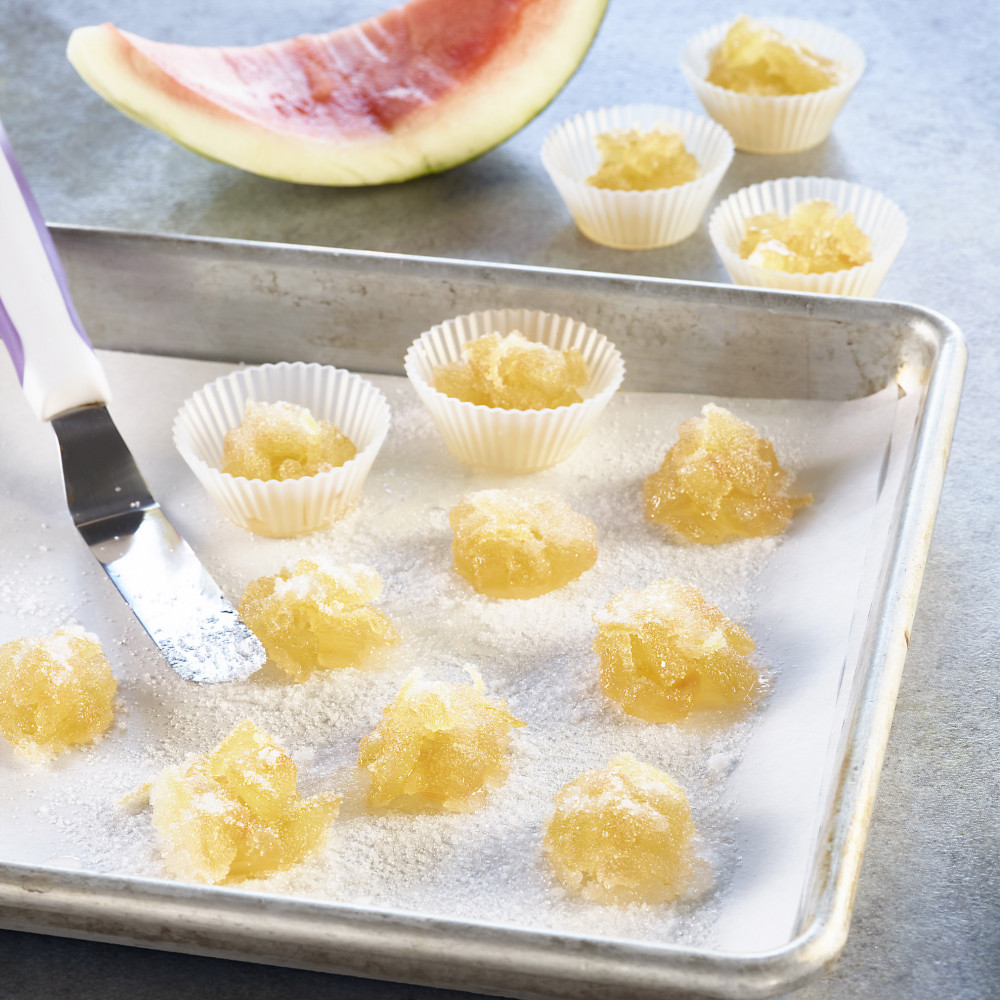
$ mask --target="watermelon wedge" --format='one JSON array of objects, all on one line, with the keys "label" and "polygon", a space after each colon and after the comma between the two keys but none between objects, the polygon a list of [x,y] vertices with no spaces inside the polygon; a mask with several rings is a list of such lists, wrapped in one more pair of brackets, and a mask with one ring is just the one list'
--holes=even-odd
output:
[{"label": "watermelon wedge", "polygon": [[160,131],[199,154],[257,174],[295,182],[330,185],[362,185],[395,182],[459,165],[505,140],[538,114],[567,82],[586,53],[603,16],[607,0],[412,0],[372,19],[322,35],[306,35],[253,47],[196,47],[150,41],[108,24],[77,29],[69,39],[67,56],[81,76],[103,98],[134,120]]}]

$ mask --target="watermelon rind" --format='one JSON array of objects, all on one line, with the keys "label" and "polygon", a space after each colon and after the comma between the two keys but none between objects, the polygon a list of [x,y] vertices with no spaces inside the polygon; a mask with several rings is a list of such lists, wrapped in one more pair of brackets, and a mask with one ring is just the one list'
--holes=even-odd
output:
[{"label": "watermelon rind", "polygon": [[[153,43],[108,24],[75,29],[68,42],[67,56],[80,75],[107,102],[142,125],[161,132],[197,154],[266,177],[305,184],[351,186],[391,183],[445,170],[484,153],[513,135],[542,111],[574,74],[593,41],[607,7],[607,0],[513,0],[523,8],[516,31],[471,76],[441,96],[383,130],[346,136],[304,120],[286,129],[256,118],[253,107],[234,109],[214,100],[202,81],[185,80],[184,72],[170,72],[173,55],[183,67],[201,52],[216,51],[236,60],[269,47],[211,50]],[[314,34],[271,46],[323,44],[330,36]],[[412,0],[406,7],[430,8],[435,0]],[[376,18],[345,30],[364,30],[380,20]],[[508,0],[462,0],[467,4],[512,2]]]}]

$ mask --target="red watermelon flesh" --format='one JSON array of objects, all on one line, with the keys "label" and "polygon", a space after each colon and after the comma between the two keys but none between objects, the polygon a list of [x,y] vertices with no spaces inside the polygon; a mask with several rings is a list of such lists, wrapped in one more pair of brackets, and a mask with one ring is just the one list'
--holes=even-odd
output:
[{"label": "red watermelon flesh", "polygon": [[85,80],[118,109],[205,155],[260,174],[313,183],[354,184],[401,180],[463,162],[506,139],[542,109],[570,77],[592,41],[608,0],[414,0],[367,21],[323,35],[309,35],[252,47],[197,47],[150,41],[108,24],[74,31],[67,54]]}]

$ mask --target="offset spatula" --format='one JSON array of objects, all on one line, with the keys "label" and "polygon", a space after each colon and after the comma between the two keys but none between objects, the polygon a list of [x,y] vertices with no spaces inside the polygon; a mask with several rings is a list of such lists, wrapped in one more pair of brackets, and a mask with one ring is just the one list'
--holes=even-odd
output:
[{"label": "offset spatula", "polygon": [[242,678],[256,671],[266,659],[263,648],[162,513],[105,408],[110,398],[107,382],[70,300],[66,279],[52,241],[0,123],[0,331],[28,400],[40,418],[51,422],[59,441],[69,510],[80,533],[172,668],[187,680],[214,683]]}]

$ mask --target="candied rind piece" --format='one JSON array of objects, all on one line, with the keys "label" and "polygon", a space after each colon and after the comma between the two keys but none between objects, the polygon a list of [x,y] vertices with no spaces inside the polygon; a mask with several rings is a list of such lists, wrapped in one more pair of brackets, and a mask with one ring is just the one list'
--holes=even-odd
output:
[{"label": "candied rind piece", "polygon": [[850,210],[838,216],[836,206],[828,201],[817,199],[798,203],[786,217],[774,211],[746,219],[744,237],[739,246],[739,254],[751,264],[779,271],[808,274],[833,272],[860,266],[872,260],[872,241],[857,225]]},{"label": "candied rind piece", "polygon": [[812,494],[795,496],[788,493],[791,476],[778,463],[772,444],[758,436],[752,426],[720,407],[710,403],[703,408],[701,418],[691,418],[680,425],[678,441],[666,453],[660,469],[644,480],[644,508],[648,520],[668,526],[680,539],[703,544],[719,544],[731,538],[771,536],[784,531],[797,509],[812,503]]},{"label": "candied rind piece", "polygon": [[272,736],[245,719],[213,750],[203,757],[193,757],[182,765],[167,768],[151,781],[149,795],[153,810],[153,821],[169,873],[180,879],[217,884],[229,880],[266,875],[295,865],[316,845],[339,810],[341,798],[328,792],[304,798],[297,792],[297,770],[294,762]]},{"label": "candied rind piece", "polygon": [[339,567],[324,566],[314,560],[300,559],[294,569],[284,568],[276,575],[257,578],[248,585],[238,608],[240,617],[261,641],[270,659],[280,668],[297,680],[303,680],[315,670],[358,666],[377,649],[398,642],[398,634],[386,616],[368,604],[380,595],[382,582],[375,569],[355,564]]},{"label": "candied rind piece", "polygon": [[473,685],[426,681],[418,670],[411,674],[394,700],[386,707],[376,729],[361,739],[358,762],[370,772],[369,805],[468,812],[483,806],[490,788],[503,784],[508,772],[507,754],[510,730],[526,725],[510,713],[505,701],[486,698],[480,676],[470,669]]},{"label": "candied rind piece", "polygon": [[529,340],[519,331],[515,330],[503,336],[496,332],[469,341],[463,345],[464,360],[441,366],[434,370],[433,386],[437,391],[470,403],[506,409],[549,409],[579,402],[583,399],[578,390],[588,382],[587,368],[580,351],[574,348],[559,351],[539,342]]},{"label": "candied rind piece", "polygon": [[560,496],[527,488],[488,490],[467,495],[449,511],[449,518],[454,535],[452,547],[455,568],[478,592],[492,597],[525,599],[535,597],[565,585],[594,565],[597,555],[596,530],[592,520],[576,512]]},{"label": "candied rind piece", "polygon": [[756,645],[747,633],[706,600],[697,588],[667,577],[640,591],[627,588],[613,596],[604,609],[593,615],[598,628],[593,647],[600,657],[601,688],[629,714],[650,722],[672,722],[684,718],[693,710],[749,705],[759,687],[758,675],[749,658]]},{"label": "candied rind piece", "polygon": [[729,90],[760,96],[788,96],[817,92],[836,85],[839,76],[837,64],[813,52],[802,43],[788,38],[776,29],[742,15],[728,30],[723,40],[712,53],[707,81]]},{"label": "candied rind piece", "polygon": [[306,407],[283,401],[270,403],[247,400],[242,423],[226,433],[223,444],[223,472],[248,479],[273,480],[296,479],[328,471],[355,457],[357,450],[349,438],[330,422],[316,419]]},{"label": "candied rind piece", "polygon": [[113,721],[116,682],[96,636],[77,626],[60,628],[48,637],[14,639],[0,646],[0,731],[22,755],[37,761],[47,760],[75,745],[91,742],[108,729]]},{"label": "candied rind piece", "polygon": [[554,798],[555,811],[546,828],[544,848],[554,873],[565,886],[585,898],[599,903],[666,902],[683,895],[692,882],[694,825],[685,792],[669,775],[626,754],[619,754],[606,768],[585,772],[562,788]]},{"label": "candied rind piece", "polygon": [[699,175],[699,165],[695,156],[686,149],[683,137],[680,133],[653,129],[646,131],[637,128],[630,130],[617,130],[597,134],[595,140],[601,160],[598,170],[585,180],[587,184],[601,189],[644,191],[675,187],[697,179]]}]

